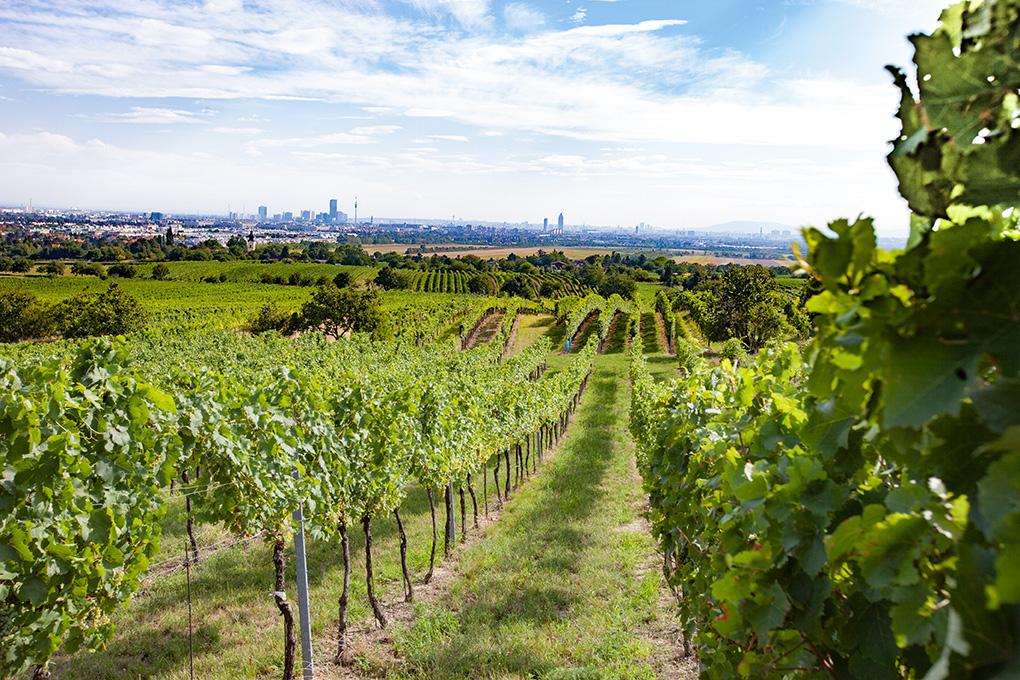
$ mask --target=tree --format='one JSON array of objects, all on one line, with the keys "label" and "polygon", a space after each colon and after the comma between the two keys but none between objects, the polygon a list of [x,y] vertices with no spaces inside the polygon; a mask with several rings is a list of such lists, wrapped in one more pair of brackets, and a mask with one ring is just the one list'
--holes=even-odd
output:
[{"label": "tree", "polygon": [[783,330],[783,301],[774,278],[765,267],[755,266],[734,266],[725,270],[718,286],[713,317],[714,321],[709,334],[711,339],[718,340],[737,338],[753,350],[760,348],[770,339],[779,335]]},{"label": "tree", "polygon": [[168,247],[172,247],[174,244],[174,234],[171,227],[169,225],[165,234],[165,242]]},{"label": "tree", "polygon": [[171,272],[169,267],[164,263],[158,263],[153,269],[152,274],[152,278],[156,280],[165,280],[169,277]]},{"label": "tree", "polygon": [[67,272],[67,266],[62,262],[55,261],[47,263],[41,267],[41,271],[49,277],[55,277],[64,276]]},{"label": "tree", "polygon": [[96,276],[104,280],[108,276],[106,268],[102,265],[97,263],[81,262],[75,262],[72,266],[71,270],[72,274],[82,276]]},{"label": "tree", "polygon": [[497,291],[495,282],[490,275],[480,274],[471,278],[468,282],[468,289],[471,293],[483,295],[495,295]]},{"label": "tree", "polygon": [[625,274],[619,273],[611,273],[598,285],[599,294],[603,297],[608,298],[613,294],[617,294],[626,299],[632,299],[636,293],[636,284],[633,278]]},{"label": "tree", "polygon": [[332,279],[333,284],[338,288],[345,288],[351,285],[352,279],[350,273],[345,271],[340,271]]},{"label": "tree", "polygon": [[35,295],[21,290],[13,290],[0,293],[0,342],[16,342],[27,339],[43,337],[51,333],[52,323],[52,317],[49,308],[39,302]]},{"label": "tree", "polygon": [[295,315],[291,314],[271,303],[266,303],[252,319],[245,325],[244,329],[253,334],[258,334],[272,331],[276,331],[287,334],[297,325]]},{"label": "tree", "polygon": [[405,287],[405,282],[396,272],[392,266],[385,266],[377,274],[375,280],[376,284],[387,290],[397,289],[401,289]]},{"label": "tree", "polygon": [[525,277],[521,276],[512,276],[505,281],[501,287],[501,292],[507,295],[520,297],[527,299],[535,299],[535,291],[529,280]]},{"label": "tree", "polygon": [[557,296],[563,292],[563,285],[561,282],[552,280],[545,280],[541,285],[539,291],[540,297],[547,298],[552,298]]},{"label": "tree", "polygon": [[598,288],[606,275],[602,267],[600,258],[596,258],[597,261],[593,263],[586,263],[581,269],[579,277],[582,285],[589,288]]},{"label": "tree", "polygon": [[75,338],[104,335],[118,335],[140,330],[145,326],[147,315],[138,300],[115,284],[111,283],[108,289],[102,292],[83,292],[60,303],[58,307],[58,325],[64,337]]},{"label": "tree", "polygon": [[14,258],[11,268],[10,268],[12,272],[19,273],[26,273],[32,270],[32,262],[26,257],[21,256]]},{"label": "tree", "polygon": [[328,337],[339,338],[351,332],[373,332],[383,325],[384,318],[377,293],[373,290],[353,290],[349,288],[341,289],[331,283],[317,289],[312,298],[302,306],[300,317],[297,323],[299,329],[319,329]]},{"label": "tree", "polygon": [[133,278],[135,275],[135,269],[132,265],[126,264],[115,264],[109,267],[108,272],[110,276],[122,278]]}]

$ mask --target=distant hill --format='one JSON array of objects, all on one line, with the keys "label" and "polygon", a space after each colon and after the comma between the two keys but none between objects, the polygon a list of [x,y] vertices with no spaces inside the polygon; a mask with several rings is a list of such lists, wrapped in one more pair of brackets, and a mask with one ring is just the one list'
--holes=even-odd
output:
[{"label": "distant hill", "polygon": [[711,226],[696,228],[697,231],[744,233],[758,233],[762,228],[767,233],[773,230],[789,230],[792,232],[797,229],[792,226],[780,223],[770,222],[746,221],[732,221]]}]

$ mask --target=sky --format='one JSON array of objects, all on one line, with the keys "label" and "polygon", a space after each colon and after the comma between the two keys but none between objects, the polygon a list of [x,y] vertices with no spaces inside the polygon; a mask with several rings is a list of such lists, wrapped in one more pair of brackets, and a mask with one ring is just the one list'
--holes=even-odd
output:
[{"label": "sky", "polygon": [[699,227],[737,220],[820,225],[836,217],[870,214],[885,234],[906,234],[907,213],[884,157],[897,130],[893,116],[898,96],[882,66],[910,64],[908,33],[934,29],[943,0],[61,0],[0,0],[0,204],[185,212],[325,210],[333,196],[349,214],[357,195],[360,216],[448,218],[536,223],[564,212],[568,224]]}]

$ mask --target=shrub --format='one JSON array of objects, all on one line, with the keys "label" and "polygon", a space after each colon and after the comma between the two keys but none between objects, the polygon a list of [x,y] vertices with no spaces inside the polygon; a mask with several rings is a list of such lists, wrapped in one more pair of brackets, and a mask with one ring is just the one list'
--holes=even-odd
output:
[{"label": "shrub", "polygon": [[[344,271],[340,271],[332,279],[334,285],[339,288],[345,288],[351,285],[352,279],[349,273]],[[324,282],[320,280],[320,285],[324,285]]]},{"label": "shrub", "polygon": [[131,265],[118,263],[109,267],[108,274],[113,277],[124,278],[134,278],[136,272],[134,267]]},{"label": "shrub", "polygon": [[67,266],[62,262],[54,261],[47,263],[41,267],[41,271],[49,277],[65,276],[67,272]]},{"label": "shrub", "polygon": [[0,293],[0,342],[16,342],[27,339],[43,337],[52,333],[52,310],[38,301],[35,295],[24,291],[14,290]]},{"label": "shrub", "polygon": [[735,364],[746,362],[748,356],[743,345],[739,339],[735,338],[730,338],[723,343],[719,355],[723,358],[728,359]]},{"label": "shrub", "polygon": [[85,292],[72,297],[59,304],[57,314],[59,327],[64,337],[75,338],[103,335],[119,335],[142,329],[146,322],[146,313],[137,299],[112,283],[107,290],[102,292]]},{"label": "shrub", "polygon": [[153,269],[152,274],[152,278],[156,280],[166,280],[170,275],[170,269],[167,265],[163,263],[158,263]]},{"label": "shrub", "polygon": [[257,334],[274,331],[286,334],[290,332],[295,324],[293,315],[271,303],[266,303],[252,319],[244,326],[244,330],[253,334]]},{"label": "shrub", "polygon": [[72,274],[82,276],[96,276],[104,280],[108,275],[107,270],[102,264],[87,262],[75,262],[72,266],[71,270]]}]

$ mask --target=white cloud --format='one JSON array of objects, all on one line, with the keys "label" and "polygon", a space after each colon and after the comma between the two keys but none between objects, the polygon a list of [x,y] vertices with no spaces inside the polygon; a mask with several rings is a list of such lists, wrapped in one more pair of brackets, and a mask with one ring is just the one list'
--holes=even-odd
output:
[{"label": "white cloud", "polygon": [[434,14],[448,14],[452,16],[463,26],[469,28],[476,28],[488,25],[491,20],[488,0],[405,0],[421,11]]},{"label": "white cloud", "polygon": [[458,142],[468,142],[470,141],[468,137],[461,135],[455,135],[438,134],[434,135],[429,135],[429,139],[445,141]]},{"label": "white cloud", "polygon": [[580,7],[574,12],[570,18],[571,22],[579,24],[584,22],[586,18],[587,14],[587,8]]},{"label": "white cloud", "polygon": [[[345,161],[344,145],[372,151],[373,167],[427,169],[436,176],[404,178],[404,191],[450,193],[440,182],[447,172],[522,174],[517,187],[533,193],[527,172],[608,182],[614,172],[622,188],[633,178],[649,179],[641,168],[655,168],[669,185],[683,169],[671,150],[661,163],[646,152],[623,152],[616,166],[591,149],[615,145],[631,149],[687,144],[766,159],[770,150],[810,150],[814,169],[796,177],[816,190],[811,200],[846,201],[854,192],[843,192],[860,166],[838,159],[850,151],[878,159],[868,170],[882,187],[889,184],[880,159],[895,130],[890,115],[896,104],[892,88],[836,78],[807,77],[792,70],[776,73],[744,54],[705,46],[674,14],[674,3],[654,3],[663,13],[646,21],[614,25],[551,26],[524,0],[496,6],[487,0],[403,0],[415,12],[385,13],[377,0],[210,0],[182,3],[166,0],[24,0],[0,5],[0,71],[47,95],[76,94],[134,100],[129,111],[86,120],[163,124],[206,122],[207,118],[185,109],[225,99],[237,124],[202,128],[223,137],[202,139],[224,158],[246,150],[245,163],[300,161],[290,172],[298,187],[319,186],[312,173]],[[486,159],[400,156],[392,147],[406,143],[393,124],[334,131],[322,128],[323,112],[360,113],[355,107],[386,122],[403,122],[421,137],[486,136]],[[744,187],[746,200],[765,206],[770,200],[765,191]],[[716,178],[748,179],[743,170],[720,165]],[[832,186],[826,190],[810,179],[831,166]],[[805,189],[760,182],[788,198]],[[233,164],[203,158],[204,167],[230,171]],[[267,116],[273,119],[271,139],[243,139],[263,135]],[[498,12],[507,33],[492,16]],[[679,204],[666,196],[664,205]]]},{"label": "white cloud", "polygon": [[16,48],[0,46],[0,68],[30,71],[39,71],[59,73],[71,71],[71,65],[62,61],[46,57],[39,53],[34,51]]},{"label": "white cloud", "polygon": [[137,124],[197,124],[205,122],[192,111],[150,107],[136,107],[131,108],[129,112],[107,114],[95,117],[95,121]]},{"label": "white cloud", "polygon": [[510,2],[505,5],[503,11],[505,24],[508,29],[515,32],[527,32],[539,29],[545,24],[545,17],[541,12],[526,4],[517,2]]},{"label": "white cloud", "polygon": [[239,127],[219,126],[209,128],[209,132],[218,134],[237,135],[257,135],[264,132],[263,128],[249,127]]}]

